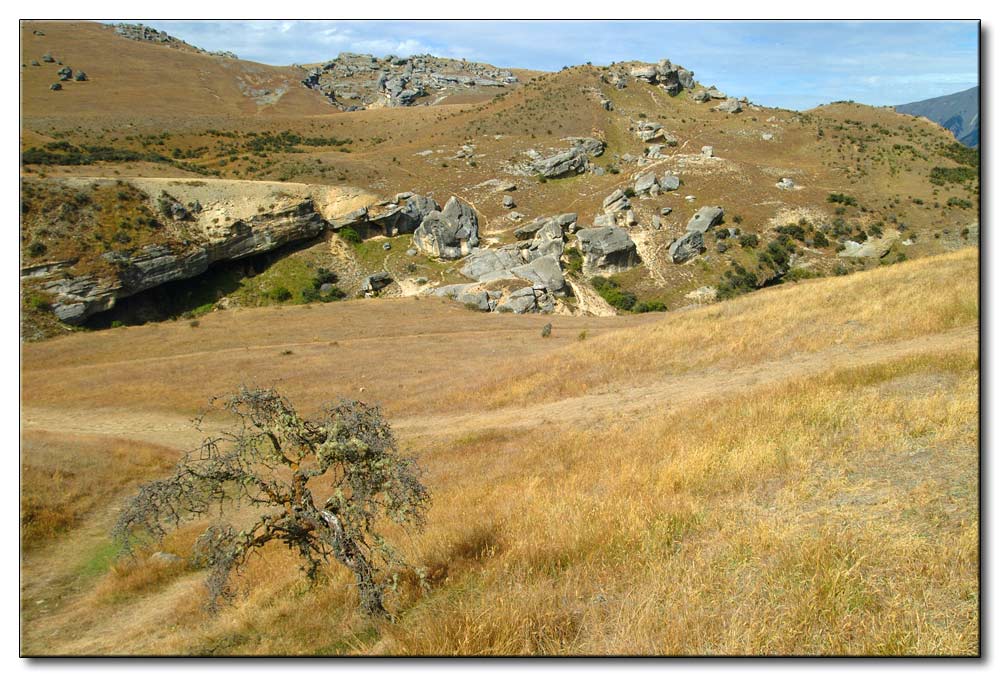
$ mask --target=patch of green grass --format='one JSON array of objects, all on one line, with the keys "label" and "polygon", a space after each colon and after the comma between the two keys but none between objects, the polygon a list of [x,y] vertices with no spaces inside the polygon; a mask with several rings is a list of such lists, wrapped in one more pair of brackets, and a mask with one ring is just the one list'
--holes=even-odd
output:
[{"label": "patch of green grass", "polygon": [[93,578],[102,575],[108,571],[111,565],[121,553],[121,549],[119,544],[109,540],[100,542],[87,553],[76,570],[79,576],[86,578]]}]

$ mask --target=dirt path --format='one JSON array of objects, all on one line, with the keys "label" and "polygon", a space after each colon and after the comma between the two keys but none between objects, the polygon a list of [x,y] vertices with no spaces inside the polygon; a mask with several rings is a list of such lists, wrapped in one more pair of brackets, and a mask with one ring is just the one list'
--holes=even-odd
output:
[{"label": "dirt path", "polygon": [[[662,409],[787,380],[816,375],[835,369],[864,366],[930,351],[977,347],[979,327],[967,327],[947,332],[898,341],[859,346],[835,346],[822,351],[726,370],[719,369],[664,377],[651,383],[636,385],[614,385],[596,392],[552,402],[499,409],[404,417],[393,421],[393,427],[405,438],[445,435],[491,428],[529,428],[539,425],[591,427],[602,422],[622,421],[655,409]],[[154,412],[142,412],[113,409],[71,410],[24,407],[21,418],[23,428],[72,433],[96,433],[142,440],[183,448],[196,442],[202,437],[184,417]],[[206,432],[213,430],[206,421]]]}]

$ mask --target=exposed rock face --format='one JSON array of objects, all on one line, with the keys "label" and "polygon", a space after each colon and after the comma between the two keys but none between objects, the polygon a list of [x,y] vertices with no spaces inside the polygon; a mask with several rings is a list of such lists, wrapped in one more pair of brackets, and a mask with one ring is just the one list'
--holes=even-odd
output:
[{"label": "exposed rock face", "polygon": [[526,313],[536,312],[541,313],[551,313],[554,309],[554,298],[544,288],[536,287],[525,287],[509,293],[503,299],[497,306],[497,311],[503,312]]},{"label": "exposed rock face", "polygon": [[525,260],[520,253],[520,247],[513,244],[495,249],[478,249],[472,252],[466,260],[460,272],[471,279],[482,282],[512,277],[510,270],[523,264]]},{"label": "exposed rock face", "polygon": [[686,227],[686,231],[696,231],[701,233],[705,233],[711,228],[721,222],[724,215],[724,211],[721,207],[715,206],[708,206],[700,209],[695,213],[689,221]]},{"label": "exposed rock face", "polygon": [[302,82],[307,87],[319,91],[332,103],[342,110],[355,110],[381,106],[400,107],[413,105],[432,96],[440,97],[473,89],[501,88],[516,84],[518,80],[511,71],[484,64],[424,55],[379,58],[363,54],[341,53],[338,57],[308,72]]},{"label": "exposed rock face", "polygon": [[77,275],[57,268],[40,275],[28,270],[21,273],[38,279],[41,289],[53,296],[53,312],[61,320],[70,324],[79,324],[92,314],[112,309],[118,299],[130,296],[168,282],[190,278],[204,273],[213,262],[243,258],[275,249],[289,243],[318,236],[326,227],[327,223],[316,210],[312,199],[308,198],[268,213],[258,214],[244,220],[237,220],[215,236],[199,242],[176,242],[146,246],[127,253],[110,252],[100,257],[111,266],[110,271]]},{"label": "exposed rock face", "polygon": [[630,238],[625,230],[614,226],[608,226],[580,230],[576,233],[580,250],[584,257],[583,271],[587,276],[599,273],[622,272],[638,264],[639,260],[635,244]]},{"label": "exposed rock face", "polygon": [[398,205],[378,214],[373,214],[370,210],[367,214],[367,219],[370,224],[380,230],[387,236],[414,233],[423,220],[433,212],[442,209],[432,198],[419,195],[410,194],[402,205]]},{"label": "exposed rock face", "polygon": [[452,196],[441,211],[431,211],[423,220],[414,233],[413,243],[418,249],[430,255],[442,258],[459,258],[466,255],[479,244],[478,227],[478,218],[470,206]]},{"label": "exposed rock face", "polygon": [[532,175],[540,175],[547,178],[555,178],[573,173],[583,173],[589,165],[589,157],[598,157],[604,152],[604,143],[597,139],[586,137],[570,137],[564,140],[570,142],[570,149],[548,156],[543,156],[536,151],[528,151],[530,161],[520,169],[521,173]]},{"label": "exposed rock face", "polygon": [[545,255],[537,258],[530,263],[511,269],[511,273],[520,278],[532,283],[537,287],[543,288],[549,292],[554,293],[562,292],[566,284],[562,273],[557,255]]},{"label": "exposed rock face", "polygon": [[480,289],[474,284],[457,284],[436,288],[432,293],[433,295],[445,297],[454,299],[463,304],[474,306],[479,310],[488,312],[494,309],[496,304],[495,298],[499,296],[491,297],[490,293],[484,290]]},{"label": "exposed rock face", "polygon": [[888,254],[893,244],[898,238],[898,234],[894,233],[880,238],[870,238],[862,243],[849,240],[843,241],[844,249],[838,253],[838,256],[844,258],[882,258]]}]

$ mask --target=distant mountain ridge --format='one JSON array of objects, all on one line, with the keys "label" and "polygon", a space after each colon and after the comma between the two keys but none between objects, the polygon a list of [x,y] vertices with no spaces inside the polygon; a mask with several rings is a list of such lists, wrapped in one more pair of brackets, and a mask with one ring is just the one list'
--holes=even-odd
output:
[{"label": "distant mountain ridge", "polygon": [[978,147],[980,134],[979,105],[979,85],[966,90],[948,95],[895,106],[896,112],[925,117],[934,121],[951,131],[959,142],[970,147]]}]

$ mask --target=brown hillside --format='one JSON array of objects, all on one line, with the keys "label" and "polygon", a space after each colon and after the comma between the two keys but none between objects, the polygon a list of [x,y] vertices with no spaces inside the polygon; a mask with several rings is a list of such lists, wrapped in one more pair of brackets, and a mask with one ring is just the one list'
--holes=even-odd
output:
[{"label": "brown hillside", "polygon": [[[111,26],[88,22],[26,21],[21,23],[21,109],[24,116],[70,117],[120,115],[129,116],[242,115],[308,115],[331,114],[331,108],[320,95],[301,86],[302,70],[295,67],[275,67],[248,61],[219,57],[152,43],[135,41],[117,35]],[[50,91],[49,86],[59,80],[56,73],[62,66],[58,63],[44,63],[41,57],[47,53],[75,71],[83,70],[89,79],[85,82],[65,81],[61,92]]]}]

